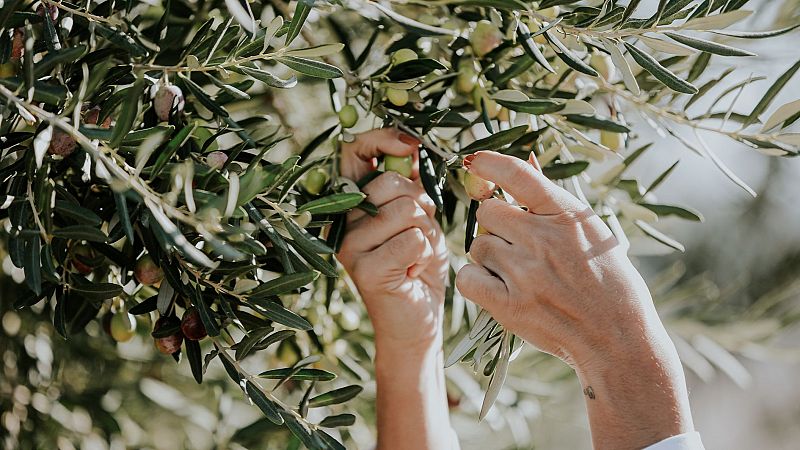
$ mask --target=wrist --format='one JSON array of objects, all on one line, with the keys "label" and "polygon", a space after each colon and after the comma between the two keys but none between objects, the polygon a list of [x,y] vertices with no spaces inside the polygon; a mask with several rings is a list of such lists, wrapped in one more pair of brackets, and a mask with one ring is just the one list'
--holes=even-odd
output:
[{"label": "wrist", "polygon": [[601,354],[578,365],[576,369],[583,389],[595,448],[640,449],[674,435],[693,431],[693,427],[684,376],[679,358],[671,341],[660,323],[652,330],[643,332],[644,337],[632,342],[623,338]]},{"label": "wrist", "polygon": [[381,332],[376,332],[375,341],[375,347],[376,351],[375,360],[376,370],[385,367],[395,369],[398,367],[403,367],[407,369],[413,369],[430,362],[442,354],[442,344],[441,333],[436,333],[430,336],[419,336],[412,339],[402,339],[391,336],[381,335]]}]

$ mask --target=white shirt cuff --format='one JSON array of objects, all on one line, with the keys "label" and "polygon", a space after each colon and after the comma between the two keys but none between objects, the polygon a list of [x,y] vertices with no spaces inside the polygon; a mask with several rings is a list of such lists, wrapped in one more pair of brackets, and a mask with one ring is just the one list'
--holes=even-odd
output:
[{"label": "white shirt cuff", "polygon": [[704,450],[704,447],[702,443],[698,432],[691,432],[670,437],[653,445],[647,447],[642,450]]}]

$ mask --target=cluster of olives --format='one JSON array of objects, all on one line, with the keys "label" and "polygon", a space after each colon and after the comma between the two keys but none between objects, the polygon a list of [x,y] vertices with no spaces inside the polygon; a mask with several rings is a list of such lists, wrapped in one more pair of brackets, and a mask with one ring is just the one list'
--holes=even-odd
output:
[{"label": "cluster of olives", "polygon": [[[195,340],[200,340],[207,336],[207,333],[200,316],[196,308],[190,307],[184,313],[180,322],[175,316],[162,316],[155,322],[154,332],[160,336],[154,338],[156,348],[161,352],[167,354],[172,354],[179,351],[184,339]],[[137,281],[143,285],[158,287],[164,278],[164,272],[153,260],[149,255],[144,255],[138,260],[134,270],[134,275]],[[167,335],[160,335],[159,331],[165,328],[175,330]]]},{"label": "cluster of olives", "polygon": [[164,329],[175,329],[171,333],[154,338],[155,346],[161,353],[168,354],[173,354],[179,351],[185,339],[197,341],[206,337],[207,333],[199,314],[196,308],[192,307],[185,311],[180,320],[173,316],[162,316],[156,322],[154,328],[154,334]]},{"label": "cluster of olives", "polygon": [[[161,353],[172,354],[180,350],[184,339],[195,340],[200,340],[206,337],[207,333],[197,309],[193,307],[188,307],[180,320],[173,316],[162,315],[155,323],[153,332],[154,345]],[[103,326],[107,334],[111,336],[116,342],[127,342],[136,334],[137,322],[136,317],[126,310],[123,303],[120,299],[115,299],[112,303],[111,311],[103,317]],[[158,288],[164,279],[164,272],[155,262],[150,255],[145,254],[137,260],[134,270],[134,276],[137,282],[144,286]],[[72,264],[75,269],[84,274],[90,274],[97,265],[94,253],[89,247],[79,246],[73,252]]]},{"label": "cluster of olives", "polygon": [[[161,85],[157,91],[153,98],[153,107],[157,117],[162,121],[168,121],[173,111],[179,112],[183,110],[185,102],[181,89],[174,85]],[[48,154],[64,157],[71,155],[77,148],[77,143],[71,135],[59,129],[55,129],[51,138],[48,150]],[[83,124],[97,125],[102,128],[107,129],[111,126],[112,120],[111,116],[106,116],[102,122],[98,124],[101,114],[101,109],[96,106],[87,111],[83,117]],[[214,152],[220,155],[213,156],[208,156],[218,160],[221,156],[226,158],[225,154],[220,152]],[[221,167],[224,161],[218,166]]]},{"label": "cluster of olives", "polygon": [[[409,94],[408,90],[394,87],[387,87],[385,90],[385,95],[387,100],[394,105],[400,107],[405,106],[409,100]],[[417,53],[414,50],[407,48],[396,50],[392,55],[391,58],[392,65],[398,65],[410,61],[418,59]]]},{"label": "cluster of olives", "polygon": [[[21,60],[25,50],[25,45],[24,41],[25,33],[23,28],[19,27],[14,29],[11,41],[11,51],[9,55],[9,59],[4,63],[0,64],[0,78],[6,78],[16,76],[18,72]],[[59,10],[57,6],[40,4],[37,8],[36,13],[39,17],[44,17],[45,11],[47,11],[52,21],[56,21],[59,15]]]}]

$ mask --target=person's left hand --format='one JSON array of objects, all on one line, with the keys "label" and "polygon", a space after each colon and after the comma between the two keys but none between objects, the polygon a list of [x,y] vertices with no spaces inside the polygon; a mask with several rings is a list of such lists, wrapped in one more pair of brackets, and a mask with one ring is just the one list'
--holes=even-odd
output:
[{"label": "person's left hand", "polygon": [[[406,351],[428,351],[440,336],[445,288],[444,283],[448,267],[445,240],[441,229],[435,218],[435,206],[420,184],[415,171],[410,180],[394,172],[387,172],[375,178],[362,189],[367,195],[367,200],[378,207],[379,213],[373,217],[360,210],[351,211],[348,215],[347,229],[338,258],[353,279],[365,303],[376,334],[376,345]],[[377,167],[376,157],[382,154],[401,156],[416,155],[419,141],[394,129],[383,129],[368,132],[358,136],[355,141],[342,146],[342,176],[358,180]]]}]

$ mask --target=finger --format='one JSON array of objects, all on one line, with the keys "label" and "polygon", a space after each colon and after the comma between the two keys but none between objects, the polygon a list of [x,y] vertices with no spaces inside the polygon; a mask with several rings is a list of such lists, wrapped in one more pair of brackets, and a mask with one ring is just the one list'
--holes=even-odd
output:
[{"label": "finger", "polygon": [[534,168],[532,164],[515,157],[489,151],[481,151],[472,155],[464,161],[467,170],[480,177],[495,183],[535,214],[550,215],[579,208],[580,202],[569,193],[553,183]]},{"label": "finger", "polygon": [[425,249],[419,254],[415,263],[408,270],[408,276],[414,278],[418,277],[428,266],[434,259],[435,254],[430,239],[430,237],[426,236],[425,243]]},{"label": "finger", "polygon": [[500,237],[489,234],[476,237],[471,245],[469,254],[473,261],[489,270],[497,275],[506,282],[510,281],[512,272],[514,271],[513,265],[516,264],[512,255],[512,246]]},{"label": "finger", "polygon": [[388,203],[380,208],[377,216],[367,216],[348,225],[348,231],[342,244],[342,248],[346,248],[350,251],[359,252],[366,252],[371,251],[405,230],[416,227],[424,231],[427,236],[433,233],[432,221],[425,212],[412,198],[403,196]]},{"label": "finger", "polygon": [[371,130],[356,136],[355,141],[350,144],[355,154],[365,160],[383,155],[402,156],[408,156],[413,154],[418,148],[420,144],[419,140],[412,136],[402,132],[395,128],[384,128],[380,129]]},{"label": "finger", "polygon": [[508,300],[508,291],[506,286],[502,280],[493,275],[485,268],[479,265],[473,264],[467,264],[461,268],[456,277],[455,283],[460,293],[466,298],[474,302],[494,315],[496,311],[503,307]]},{"label": "finger", "polygon": [[519,242],[522,238],[527,236],[530,232],[529,227],[530,223],[529,219],[533,217],[532,215],[518,207],[496,198],[492,198],[482,201],[477,211],[476,217],[479,224],[491,234],[498,236],[511,243]]},{"label": "finger", "polygon": [[543,172],[541,165],[538,160],[537,157],[534,152],[531,152],[529,156],[529,161],[534,167],[537,171],[542,172]]},{"label": "finger", "polygon": [[425,258],[426,248],[431,246],[422,230],[418,228],[410,228],[393,237],[385,242],[368,255],[368,259],[374,261],[376,267],[389,264],[396,271],[406,274],[411,267]]},{"label": "finger", "polygon": [[[386,172],[373,180],[365,186],[361,191],[367,195],[366,200],[378,207],[381,207],[397,198],[405,196],[414,199],[425,211],[430,217],[434,217],[436,211],[436,207],[421,185],[395,172]],[[354,209],[348,216],[348,221],[352,222],[366,215],[365,211],[358,209]]]},{"label": "finger", "polygon": [[[403,156],[414,155],[420,143],[417,139],[394,128],[383,128],[369,131],[356,136],[354,141],[342,144],[341,169],[342,175],[355,181],[360,179],[377,168],[377,157],[383,155]],[[412,176],[418,176],[418,168],[416,172],[412,172]]]}]

